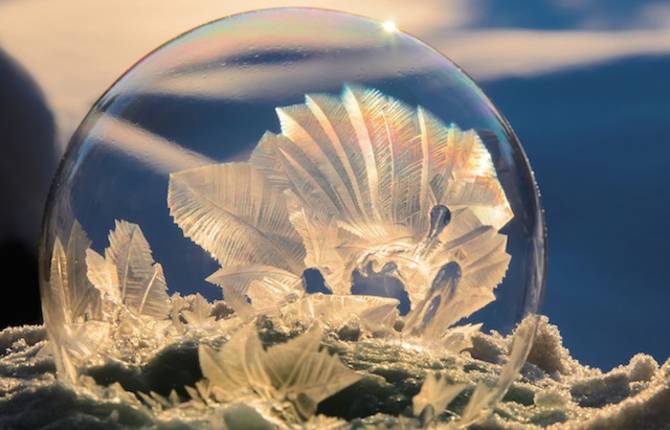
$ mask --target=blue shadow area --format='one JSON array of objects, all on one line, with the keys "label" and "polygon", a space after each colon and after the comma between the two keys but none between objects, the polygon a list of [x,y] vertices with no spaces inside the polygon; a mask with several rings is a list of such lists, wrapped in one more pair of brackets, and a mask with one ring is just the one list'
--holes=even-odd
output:
[{"label": "blue shadow area", "polygon": [[540,186],[547,219],[549,243],[549,275],[544,311],[560,328],[566,344],[577,358],[587,363],[608,368],[625,361],[636,352],[649,352],[662,362],[670,355],[670,333],[668,329],[667,312],[670,301],[670,273],[666,268],[670,238],[670,171],[667,167],[670,156],[670,86],[666,83],[670,72],[670,57],[648,57],[625,60],[527,79],[508,79],[486,83],[484,89],[512,123],[531,160]]}]

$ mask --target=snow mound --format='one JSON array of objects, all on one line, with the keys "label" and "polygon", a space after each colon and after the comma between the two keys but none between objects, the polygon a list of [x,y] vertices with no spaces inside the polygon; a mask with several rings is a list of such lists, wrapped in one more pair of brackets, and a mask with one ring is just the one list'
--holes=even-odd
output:
[{"label": "snow mound", "polygon": [[[0,333],[0,429],[133,429],[146,428],[185,429],[275,429],[276,425],[265,420],[251,404],[238,403],[213,413],[205,413],[203,408],[188,399],[184,387],[193,385],[202,377],[197,364],[199,347],[192,343],[173,345],[160,352],[149,364],[139,368],[124,367],[112,362],[92,370],[77,388],[66,387],[55,379],[55,368],[43,326],[26,326],[6,329]],[[559,330],[544,317],[540,319],[536,340],[522,373],[480,429],[534,429],[547,428],[556,430],[599,429],[670,429],[670,359],[661,366],[650,356],[638,353],[626,364],[606,372],[580,365],[563,346]],[[318,409],[305,428],[319,429],[378,428],[399,429],[408,427],[413,407],[422,406],[420,391],[434,389],[441,383],[431,372],[439,369],[449,380],[462,381],[463,386],[494,377],[501,369],[501,353],[510,347],[511,337],[479,334],[472,340],[471,358],[464,370],[443,359],[379,339],[351,342],[332,336],[324,346],[339,355],[342,362],[363,376],[358,381],[318,405]],[[455,410],[466,403],[463,397],[471,395],[472,390],[466,387],[461,394],[451,393]],[[431,385],[422,387],[423,381],[430,377]],[[394,415],[407,416],[398,420]],[[433,428],[442,428],[438,422]]]}]

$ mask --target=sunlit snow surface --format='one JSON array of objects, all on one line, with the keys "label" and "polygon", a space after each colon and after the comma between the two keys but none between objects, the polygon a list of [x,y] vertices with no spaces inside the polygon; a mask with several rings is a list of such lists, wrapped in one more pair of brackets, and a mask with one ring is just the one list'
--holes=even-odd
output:
[{"label": "sunlit snow surface", "polygon": [[[189,399],[187,392],[170,397],[171,385],[179,385],[198,367],[196,347],[188,342],[166,348],[139,370],[109,362],[95,371],[95,377],[108,387],[89,384],[86,377],[73,389],[56,382],[54,365],[42,326],[7,328],[0,333],[0,428],[60,429],[155,428],[275,429],[244,403],[217,408]],[[670,422],[670,361],[659,367],[650,355],[638,354],[629,363],[606,373],[580,365],[563,347],[558,329],[541,318],[535,344],[521,375],[481,428],[488,429],[529,429],[549,426],[556,429],[667,429]],[[327,342],[328,349],[339,352],[343,361],[358,370],[362,377],[356,384],[321,405],[311,424],[318,429],[379,428],[400,429],[419,424],[419,419],[411,418],[411,397],[417,394],[426,374],[438,369],[465,383],[464,397],[478,379],[490,377],[500,369],[500,359],[512,339],[479,334],[475,337],[465,370],[450,375],[450,361],[436,359],[416,350],[378,340],[374,348],[367,348],[365,343],[350,343],[345,340],[351,334],[342,329],[339,336],[331,336]],[[282,342],[281,333],[267,329],[261,330],[266,342]],[[362,420],[350,420],[357,415],[365,414],[376,407],[380,412]],[[393,417],[394,409],[402,411],[408,418]],[[349,421],[327,415],[348,415]],[[401,380],[403,384],[388,384],[387,380]],[[456,410],[462,399],[457,396],[454,401]],[[161,394],[150,395],[152,390]],[[364,399],[357,403],[351,399]]]}]

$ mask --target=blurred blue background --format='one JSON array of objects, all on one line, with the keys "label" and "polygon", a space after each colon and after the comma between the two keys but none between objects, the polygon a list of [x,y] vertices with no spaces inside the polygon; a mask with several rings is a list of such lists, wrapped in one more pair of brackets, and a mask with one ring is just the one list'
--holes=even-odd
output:
[{"label": "blurred blue background", "polygon": [[670,354],[669,306],[670,302],[670,271],[665,267],[670,239],[670,167],[670,2],[664,1],[564,0],[541,1],[427,0],[421,3],[388,0],[287,2],[255,0],[243,5],[210,1],[196,2],[122,1],[91,5],[83,1],[0,0],[0,199],[3,203],[0,219],[1,271],[18,279],[10,292],[17,300],[2,300],[0,326],[40,320],[35,259],[41,209],[55,161],[79,121],[100,94],[129,66],[160,43],[196,25],[227,14],[260,7],[303,4],[339,9],[390,21],[436,47],[469,72],[509,120],[527,152],[539,183],[548,224],[549,272],[543,311],[560,328],[565,344],[580,361],[606,369],[626,361],[637,352],[647,352],[664,362]]},{"label": "blurred blue background", "polygon": [[549,271],[543,311],[560,329],[566,344],[579,359],[589,364],[610,367],[639,351],[646,351],[663,361],[670,352],[668,305],[670,301],[670,273],[666,268],[670,238],[670,171],[667,167],[670,160],[670,87],[666,78],[670,75],[670,57],[631,58],[572,71],[554,73],[531,79],[505,79],[485,83],[484,88],[511,122],[523,142],[539,182],[548,225]]}]

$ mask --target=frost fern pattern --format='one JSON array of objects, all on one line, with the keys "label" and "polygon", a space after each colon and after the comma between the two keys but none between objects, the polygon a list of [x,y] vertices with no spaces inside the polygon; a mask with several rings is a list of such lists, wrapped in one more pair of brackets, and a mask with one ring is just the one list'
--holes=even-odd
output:
[{"label": "frost fern pattern", "polygon": [[[169,211],[186,236],[210,253],[222,266],[207,279],[223,288],[225,298],[239,314],[254,315],[305,296],[301,278],[305,268],[319,269],[333,295],[352,294],[352,273],[364,284],[372,284],[372,295],[389,295],[373,285],[379,276],[399,280],[409,296],[411,310],[405,319],[405,334],[434,342],[443,341],[449,327],[496,299],[493,292],[504,276],[511,258],[506,252],[506,236],[498,232],[513,216],[497,176],[489,153],[474,130],[462,131],[456,125],[447,126],[423,108],[414,109],[373,89],[345,86],[341,97],[318,94],[307,95],[303,104],[277,108],[282,134],[265,133],[247,162],[210,165],[170,174],[168,197]],[[270,304],[263,297],[273,297]]]},{"label": "frost fern pattern", "polygon": [[[472,338],[483,326],[459,322],[496,300],[495,290],[502,281],[510,262],[506,236],[499,231],[514,217],[489,155],[477,132],[446,124],[422,107],[413,108],[374,89],[346,85],[340,95],[307,94],[303,104],[276,108],[281,134],[264,133],[247,162],[213,164],[169,174],[167,202],[170,214],[185,236],[209,253],[221,267],[206,280],[221,287],[223,300],[212,304],[198,294],[169,296],[167,281],[139,225],[118,219],[108,237],[109,245],[102,254],[95,251],[81,226],[75,221],[66,240],[56,238],[51,261],[48,301],[44,313],[60,374],[72,381],[91,381],[77,372],[77,363],[98,364],[107,359],[118,359],[140,366],[161,349],[184,339],[197,339],[199,364],[205,379],[184,388],[191,397],[188,404],[207,409],[243,400],[279,428],[337,428],[338,420],[316,415],[319,403],[363,378],[322,346],[329,335],[354,319],[365,337],[454,357],[472,346]],[[511,384],[529,347],[534,321],[524,320],[517,329],[518,339],[496,384],[480,383],[468,391],[467,384],[429,372],[410,409],[424,428],[438,425],[437,418],[462,391],[471,396],[459,419],[442,428],[460,428],[479,421]],[[264,347],[256,329],[263,317],[300,330],[286,342]],[[185,407],[176,393],[165,399],[155,393],[140,393],[138,402],[151,406],[155,412]],[[305,271],[318,270],[329,294],[309,294]],[[405,294],[408,307],[401,309],[399,291]]]}]

